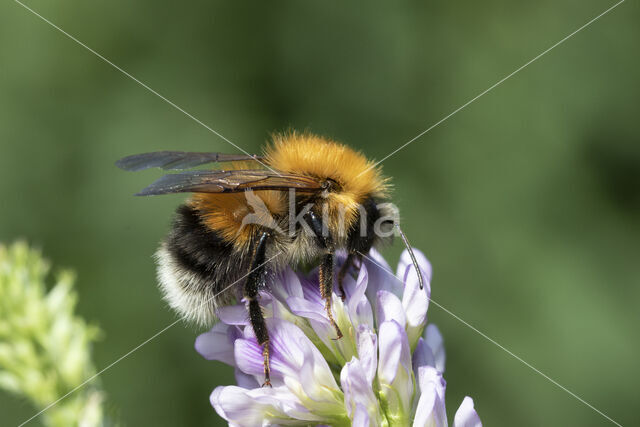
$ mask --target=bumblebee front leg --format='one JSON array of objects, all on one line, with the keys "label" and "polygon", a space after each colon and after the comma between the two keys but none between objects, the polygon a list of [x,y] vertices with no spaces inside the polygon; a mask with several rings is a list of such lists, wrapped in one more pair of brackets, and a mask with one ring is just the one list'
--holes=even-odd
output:
[{"label": "bumblebee front leg", "polygon": [[266,247],[269,234],[265,232],[260,236],[253,252],[253,259],[251,264],[251,268],[244,287],[244,297],[248,303],[248,309],[250,322],[256,336],[257,341],[263,347],[263,361],[265,380],[263,386],[267,386],[271,387],[270,376],[269,351],[269,336],[261,306],[258,301],[259,289],[264,284],[266,267],[265,269]]}]

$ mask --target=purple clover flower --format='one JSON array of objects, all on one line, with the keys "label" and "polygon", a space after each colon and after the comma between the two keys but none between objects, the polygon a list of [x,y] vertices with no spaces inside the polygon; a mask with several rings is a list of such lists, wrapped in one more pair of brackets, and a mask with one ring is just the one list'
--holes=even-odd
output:
[{"label": "purple clover flower", "polygon": [[[444,395],[446,384],[443,378],[445,355],[442,336],[435,325],[426,323],[430,293],[431,265],[420,251],[414,250],[426,282],[425,289],[420,289],[416,272],[406,251],[402,255],[395,275],[380,254],[373,250],[358,269],[356,277],[346,276],[343,283],[346,295],[345,301],[333,294],[333,316],[344,335],[343,339],[335,340],[335,331],[326,315],[318,284],[317,270],[306,276],[288,269],[278,275],[268,290],[260,293],[270,334],[271,370],[272,388],[259,386],[264,382],[262,351],[249,324],[244,304],[222,307],[219,311],[220,322],[196,339],[195,349],[208,360],[217,360],[235,367],[237,386],[219,386],[211,393],[210,400],[216,412],[233,426],[299,425],[363,426],[447,426]],[[471,397],[465,397],[454,417],[453,427],[482,427]],[[337,268],[345,259],[340,257]]]}]

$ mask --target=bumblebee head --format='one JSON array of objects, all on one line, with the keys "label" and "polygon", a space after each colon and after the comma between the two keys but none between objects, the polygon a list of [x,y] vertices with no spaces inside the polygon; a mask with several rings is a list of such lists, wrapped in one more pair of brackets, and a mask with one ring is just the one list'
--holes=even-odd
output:
[{"label": "bumblebee head", "polygon": [[347,249],[352,252],[368,253],[372,247],[379,247],[392,241],[395,228],[399,222],[399,212],[397,208],[393,203],[385,202],[381,202],[372,197],[368,197],[358,207],[356,218],[350,226],[347,233]]}]

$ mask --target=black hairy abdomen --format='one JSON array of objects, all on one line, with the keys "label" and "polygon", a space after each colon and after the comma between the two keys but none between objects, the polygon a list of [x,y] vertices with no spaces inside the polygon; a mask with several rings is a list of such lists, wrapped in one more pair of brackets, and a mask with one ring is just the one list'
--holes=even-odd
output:
[{"label": "black hairy abdomen", "polygon": [[190,206],[182,205],[177,210],[171,230],[166,239],[166,247],[178,269],[182,274],[195,276],[198,280],[192,280],[183,285],[192,289],[183,289],[190,293],[201,293],[207,295],[214,294],[218,303],[238,295],[237,289],[241,288],[242,284],[240,279],[249,269],[248,261],[234,251],[232,244],[226,241],[203,223],[197,211]]}]

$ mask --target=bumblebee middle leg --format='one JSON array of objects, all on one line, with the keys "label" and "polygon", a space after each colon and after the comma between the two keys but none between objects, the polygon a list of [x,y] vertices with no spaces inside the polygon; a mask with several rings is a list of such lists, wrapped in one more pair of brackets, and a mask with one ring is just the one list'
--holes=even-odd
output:
[{"label": "bumblebee middle leg", "polygon": [[334,268],[333,264],[334,254],[334,245],[332,237],[323,225],[321,221],[312,210],[307,213],[307,219],[319,245],[328,252],[323,257],[319,269],[319,282],[321,295],[325,303],[325,310],[331,324],[334,328],[337,334],[337,339],[343,338],[343,334],[334,319],[331,308],[332,304],[332,293],[334,274]]},{"label": "bumblebee middle leg", "polygon": [[263,386],[271,386],[270,377],[269,350],[269,336],[261,306],[258,301],[259,289],[264,284],[266,268],[265,267],[266,249],[267,241],[269,236],[267,232],[263,232],[258,240],[253,253],[253,258],[250,271],[244,286],[244,296],[248,303],[249,320],[256,336],[258,343],[263,347],[263,361],[265,380]]},{"label": "bumblebee middle leg", "polygon": [[337,339],[344,337],[340,329],[334,319],[331,308],[333,280],[333,253],[328,253],[323,258],[319,270],[319,282],[321,295],[325,302],[325,310],[331,324],[334,328],[337,334]]}]

